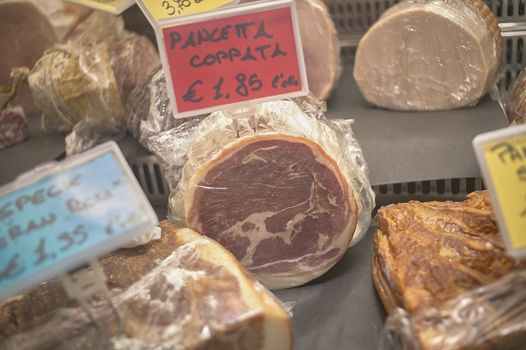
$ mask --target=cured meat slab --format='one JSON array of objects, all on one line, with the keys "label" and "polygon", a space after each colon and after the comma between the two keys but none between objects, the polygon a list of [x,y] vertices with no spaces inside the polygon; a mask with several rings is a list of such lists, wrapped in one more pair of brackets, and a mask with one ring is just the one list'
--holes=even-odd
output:
[{"label": "cured meat slab", "polygon": [[[161,223],[162,238],[145,246],[116,252],[101,261],[113,291],[113,300],[121,315],[124,333],[110,336],[88,326],[86,317],[79,308],[73,307],[57,310],[56,316],[49,316],[49,312],[67,303],[62,290],[54,283],[42,286],[33,292],[3,305],[0,309],[0,347],[15,344],[32,348],[79,349],[149,349],[153,348],[188,349],[291,350],[292,340],[290,318],[272,295],[250,277],[231,254],[215,242],[186,228],[177,228],[166,221]],[[104,314],[108,307],[94,307],[95,316]],[[41,321],[37,327],[29,327],[31,321]],[[12,335],[8,340],[1,338],[7,334]],[[125,289],[121,294],[117,288]],[[36,315],[37,309],[41,316]]]},{"label": "cured meat slab", "polygon": [[23,110],[20,106],[13,108],[9,108],[0,111],[0,150],[24,141],[28,135],[28,123]]},{"label": "cured meat slab", "polygon": [[223,152],[198,170],[191,180],[185,200],[186,220],[190,227],[216,240],[230,250],[261,283],[272,289],[284,288],[302,284],[324,273],[338,261],[345,252],[353,236],[357,220],[357,207],[353,192],[334,160],[317,144],[305,138],[282,135],[257,135],[243,138],[225,148]]},{"label": "cured meat slab", "polygon": [[354,76],[362,94],[367,101],[376,106],[396,110],[445,110],[474,105],[488,90],[494,81],[501,58],[502,43],[500,31],[495,16],[483,1],[477,0],[460,1],[427,0],[418,2],[404,1],[394,6],[385,12],[360,41],[355,58]]},{"label": "cured meat slab", "polygon": [[337,82],[341,72],[338,38],[336,29],[326,4],[319,0],[298,0],[296,4],[298,11],[299,23],[306,68],[309,87],[310,91],[318,98],[322,100],[328,99]]},{"label": "cured meat slab", "polygon": [[375,237],[373,263],[373,281],[380,297],[387,311],[399,306],[412,313],[431,307],[437,307],[442,303],[480,286],[485,285],[513,271],[526,268],[526,262],[520,264],[506,254],[503,241],[498,231],[487,192],[473,192],[462,202],[428,202],[424,203],[413,201],[404,204],[390,205],[380,209],[377,216],[378,230]]},{"label": "cured meat slab", "polygon": [[[45,50],[53,46],[58,40],[53,27],[49,20],[33,3],[26,1],[0,1],[0,85],[12,86],[12,80],[10,76],[12,68],[25,66],[32,67],[42,55]],[[16,105],[22,105],[26,113],[31,113],[36,111],[29,89],[25,86],[21,86],[18,92],[18,97],[13,103]]]}]

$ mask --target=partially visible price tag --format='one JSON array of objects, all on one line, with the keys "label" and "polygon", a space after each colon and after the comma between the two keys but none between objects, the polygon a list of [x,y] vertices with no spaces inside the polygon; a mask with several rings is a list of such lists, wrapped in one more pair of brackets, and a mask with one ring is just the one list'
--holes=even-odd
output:
[{"label": "partially visible price tag", "polygon": [[239,0],[137,0],[138,5],[147,16],[153,24],[158,21],[184,15],[190,15],[209,11],[231,4],[235,4],[239,2]]},{"label": "partially visible price tag", "polygon": [[474,139],[473,143],[484,177],[485,183],[488,188],[500,230],[504,237],[509,253],[517,257],[526,257],[526,126],[513,127],[479,135]]},{"label": "partially visible price tag", "polygon": [[65,1],[85,6],[91,8],[108,12],[118,15],[120,14],[130,7],[135,4],[135,0],[65,0]]},{"label": "partially visible price tag", "polygon": [[187,16],[159,22],[158,40],[175,118],[183,118],[207,113],[222,109],[231,109],[275,99],[302,96],[308,93],[306,74],[295,4],[293,0],[278,0],[237,6],[194,16]]},{"label": "partially visible price tag", "polygon": [[128,244],[133,239],[151,230],[159,221],[118,147],[114,142],[109,142],[90,151],[71,159],[51,165],[49,169],[40,170],[24,175],[12,183],[0,188],[0,300],[16,294],[51,278],[63,275],[69,271],[89,261]]}]

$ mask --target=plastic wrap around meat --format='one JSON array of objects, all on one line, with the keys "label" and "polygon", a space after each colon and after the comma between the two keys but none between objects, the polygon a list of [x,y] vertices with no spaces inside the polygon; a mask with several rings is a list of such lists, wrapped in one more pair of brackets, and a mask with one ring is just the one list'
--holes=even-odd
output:
[{"label": "plastic wrap around meat", "polygon": [[101,138],[114,134],[123,129],[121,125],[124,112],[123,106],[130,91],[147,77],[160,62],[153,45],[147,39],[125,31],[122,19],[109,15],[95,12],[79,26],[68,43],[46,51],[45,55],[37,62],[29,74],[28,81],[36,104],[43,113],[42,126],[45,131],[54,132],[64,132],[73,131],[66,141],[67,153],[76,153],[92,146]]},{"label": "plastic wrap around meat", "polygon": [[496,17],[482,0],[424,0],[422,1],[404,1],[388,9],[360,41],[355,58],[354,77],[365,99],[374,106],[397,110],[444,110],[473,105],[486,93],[495,81],[501,59],[502,41]]},{"label": "plastic wrap around meat", "polygon": [[[89,324],[89,319],[80,308],[74,306],[64,307],[63,292],[52,284],[42,286],[33,293],[37,296],[25,296],[0,307],[0,347],[8,349],[66,349],[71,350],[104,349],[112,350],[129,349],[227,349],[250,350],[290,350],[292,346],[291,322],[288,315],[271,294],[251,278],[231,254],[215,242],[188,229],[177,229],[166,221],[161,225],[163,232],[163,238],[146,246],[114,253],[101,261],[112,288],[112,300],[121,318],[121,331],[110,334],[111,309],[104,303],[95,301],[92,305],[92,312],[99,323],[107,325],[106,332],[97,329]],[[36,309],[42,313],[41,318],[35,315]],[[32,305],[35,301],[43,305]]]},{"label": "plastic wrap around meat", "polygon": [[127,127],[134,137],[141,142],[144,146],[148,148],[148,138],[175,127],[183,122],[181,119],[174,119],[167,90],[165,77],[162,68],[158,67],[148,78],[134,89],[131,94],[125,110],[125,118]]},{"label": "plastic wrap around meat", "polygon": [[[173,219],[182,221],[195,230],[216,240],[230,250],[261,283],[272,289],[291,287],[303,284],[323,274],[342,257],[350,243],[354,243],[363,237],[369,225],[374,199],[367,177],[368,172],[359,146],[352,133],[350,120],[327,120],[323,117],[324,106],[306,98],[298,101],[302,108],[294,101],[276,101],[262,104],[257,111],[248,111],[244,117],[234,120],[225,112],[214,113],[198,124],[194,121],[161,135],[152,149],[168,168],[166,172],[171,188],[178,187],[172,193],[169,205]],[[171,169],[183,164],[186,160],[181,179]]]},{"label": "plastic wrap around meat", "polygon": [[507,108],[508,116],[511,120],[517,124],[522,124],[526,123],[526,69],[522,69],[515,82],[508,100],[507,104]]},{"label": "plastic wrap around meat", "polygon": [[395,309],[387,320],[379,349],[384,350],[400,349],[401,344],[405,350],[463,350],[486,349],[503,350],[524,349],[526,342],[526,270],[510,274],[491,284],[477,288],[439,306],[425,309],[411,316],[402,309]]}]

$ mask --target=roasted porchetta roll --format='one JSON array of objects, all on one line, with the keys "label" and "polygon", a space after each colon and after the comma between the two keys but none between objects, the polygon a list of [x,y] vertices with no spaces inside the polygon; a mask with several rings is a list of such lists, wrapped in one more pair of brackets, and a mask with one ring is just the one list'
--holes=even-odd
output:
[{"label": "roasted porchetta roll", "polygon": [[111,333],[111,307],[95,298],[90,303],[91,313],[100,326],[95,328],[82,309],[67,297],[58,280],[52,280],[27,293],[0,304],[0,349],[54,349],[81,350],[102,349],[113,350],[136,349],[195,349],[292,350],[291,320],[288,314],[274,296],[249,276],[232,254],[215,242],[187,228],[182,228],[165,221],[160,224],[162,232],[160,239],[152,241],[146,245],[115,252],[101,259],[101,265],[106,274],[112,302],[120,317],[120,331]]},{"label": "roasted porchetta roll", "polygon": [[413,201],[404,204],[390,205],[380,209],[377,216],[378,230],[375,237],[373,263],[373,280],[377,291],[388,312],[397,307],[403,308],[410,313],[438,305],[463,293],[491,282],[515,270],[526,268],[526,263],[517,262],[506,254],[503,241],[498,231],[487,192],[473,192],[463,202],[430,202],[424,203]]}]

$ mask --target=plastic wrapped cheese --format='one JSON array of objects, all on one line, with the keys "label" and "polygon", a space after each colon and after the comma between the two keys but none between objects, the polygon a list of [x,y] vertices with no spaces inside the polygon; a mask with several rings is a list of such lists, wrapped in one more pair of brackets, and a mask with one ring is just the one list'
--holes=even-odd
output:
[{"label": "plastic wrapped cheese", "polygon": [[[232,119],[231,112],[216,112],[199,123],[193,121],[161,134],[150,142],[151,148],[163,162],[168,181],[172,189],[169,207],[173,218],[182,222],[195,230],[216,240],[230,250],[255,277],[268,288],[277,289],[301,285],[321,275],[338,262],[351,242],[355,243],[362,238],[369,226],[374,200],[367,176],[368,172],[359,146],[352,132],[350,120],[328,120],[324,118],[324,105],[306,97],[302,100],[268,102],[253,110],[249,107],[240,119]],[[183,164],[182,177],[178,171]]]},{"label": "plastic wrapped cheese", "polygon": [[[0,307],[0,348],[33,349],[106,349],[111,350],[132,349],[218,349],[261,350],[290,350],[292,346],[291,322],[289,316],[273,296],[249,276],[232,255],[216,243],[186,228],[178,228],[165,221],[161,225],[163,233],[161,240],[134,249],[117,252],[101,260],[112,290],[112,300],[120,316],[122,330],[112,333],[107,329],[98,329],[90,325],[87,315],[79,308],[64,300],[65,295],[59,286],[52,282],[39,288],[31,294],[17,298]],[[112,311],[105,303],[94,300],[91,306],[93,315],[100,325],[108,324]]]},{"label": "plastic wrapped cheese", "polygon": [[368,31],[359,43],[355,59],[354,76],[360,90],[367,101],[375,106],[397,110],[445,110],[473,105],[485,94],[494,82],[501,59],[501,35],[495,16],[482,0],[423,0],[421,1],[404,1],[388,9]]}]

